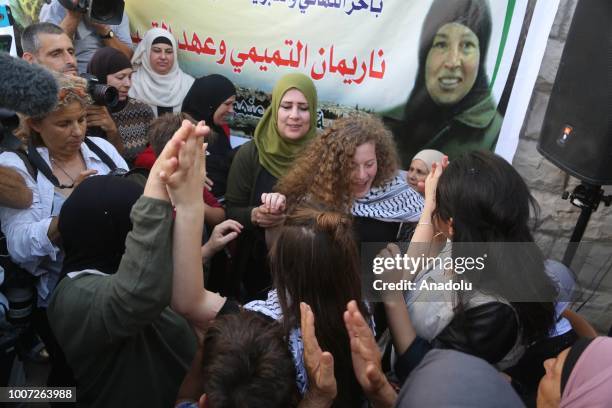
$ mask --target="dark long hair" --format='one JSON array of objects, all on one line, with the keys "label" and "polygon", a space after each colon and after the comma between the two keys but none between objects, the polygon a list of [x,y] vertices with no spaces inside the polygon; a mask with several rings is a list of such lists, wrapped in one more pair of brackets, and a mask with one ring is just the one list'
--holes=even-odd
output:
[{"label": "dark long hair", "polygon": [[343,320],[343,314],[349,301],[354,298],[361,307],[363,314],[367,316],[365,308],[361,301],[361,283],[359,269],[357,248],[354,240],[351,222],[347,215],[333,212],[326,212],[311,204],[304,204],[289,215],[270,251],[270,265],[272,275],[284,316],[284,325],[287,332],[300,325],[300,315],[299,302],[305,302],[311,306],[315,317],[315,330],[318,341],[323,350],[331,352],[334,357],[334,370],[338,386],[338,395],[333,406],[359,406],[362,400],[362,391],[354,376],[350,350],[350,342]]},{"label": "dark long hair", "polygon": [[[400,149],[402,153],[402,161],[404,165],[409,164],[412,157],[452,119],[457,114],[464,111],[490,95],[488,77],[486,73],[486,60],[492,29],[492,22],[490,10],[486,0],[434,0],[432,5],[424,21],[420,37],[418,59],[419,66],[414,85],[405,107],[402,128],[405,134],[400,139]],[[427,57],[433,43],[434,38],[440,28],[449,23],[458,23],[467,27],[478,37],[480,52],[479,68],[475,82],[468,94],[457,103],[450,106],[439,106],[432,99],[426,87],[425,74]]]},{"label": "dark long hair", "polygon": [[531,231],[530,217],[532,213],[537,218],[538,206],[524,181],[515,169],[501,157],[487,151],[465,153],[451,162],[439,180],[436,196],[436,216],[445,221],[452,220],[453,230],[453,257],[477,257],[487,253],[486,266],[483,271],[466,271],[463,276],[472,281],[483,292],[498,295],[509,301],[516,311],[522,331],[524,343],[528,343],[547,336],[554,324],[554,304],[557,294],[557,290],[545,272],[543,256],[534,241]]}]

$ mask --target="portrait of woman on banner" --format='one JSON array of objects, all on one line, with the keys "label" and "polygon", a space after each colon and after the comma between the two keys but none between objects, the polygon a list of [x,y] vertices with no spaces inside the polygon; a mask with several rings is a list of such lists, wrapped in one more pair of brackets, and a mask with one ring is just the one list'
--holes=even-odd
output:
[{"label": "portrait of woman on banner", "polygon": [[454,1],[434,0],[423,24],[420,39],[418,58],[419,67],[414,85],[405,107],[403,120],[392,124],[403,165],[406,169],[413,155],[423,149],[436,149],[452,158],[465,151],[485,149],[494,150],[503,119],[491,94],[489,78],[486,72],[486,61],[492,30],[491,12],[487,0],[458,0]]}]

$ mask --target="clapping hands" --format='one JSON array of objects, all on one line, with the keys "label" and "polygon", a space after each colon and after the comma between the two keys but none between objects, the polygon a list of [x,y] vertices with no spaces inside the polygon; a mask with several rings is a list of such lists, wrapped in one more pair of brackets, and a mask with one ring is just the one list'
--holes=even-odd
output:
[{"label": "clapping hands", "polygon": [[185,120],[166,145],[152,167],[145,189],[145,195],[167,201],[171,201],[175,207],[190,206],[194,205],[203,206],[202,191],[206,174],[205,169],[205,152],[206,146],[203,142],[205,137],[210,133],[210,129],[202,122],[195,125]]}]

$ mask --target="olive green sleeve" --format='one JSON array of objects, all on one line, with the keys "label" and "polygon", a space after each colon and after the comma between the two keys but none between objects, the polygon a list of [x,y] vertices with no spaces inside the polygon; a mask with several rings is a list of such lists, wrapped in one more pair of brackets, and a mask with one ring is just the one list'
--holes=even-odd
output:
[{"label": "olive green sleeve", "polygon": [[246,142],[238,151],[235,156],[230,169],[225,197],[226,205],[227,218],[235,220],[239,222],[246,228],[252,228],[251,215],[252,209],[255,208],[252,196],[255,183],[261,167],[259,163],[257,150],[253,142]]}]

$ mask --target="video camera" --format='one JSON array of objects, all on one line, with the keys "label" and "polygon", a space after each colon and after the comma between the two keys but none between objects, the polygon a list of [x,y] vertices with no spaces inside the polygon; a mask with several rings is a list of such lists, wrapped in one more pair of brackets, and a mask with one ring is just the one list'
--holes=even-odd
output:
[{"label": "video camera", "polygon": [[85,73],[80,76],[87,80],[87,90],[95,104],[108,107],[109,108],[113,108],[117,106],[119,102],[119,97],[118,90],[114,87],[105,84],[101,84],[98,78],[94,75]]},{"label": "video camera", "polygon": [[92,21],[103,24],[114,25],[119,25],[123,17],[124,5],[124,0],[77,0],[75,5],[74,0],[59,0],[59,3],[68,10],[78,11],[87,15]]}]

